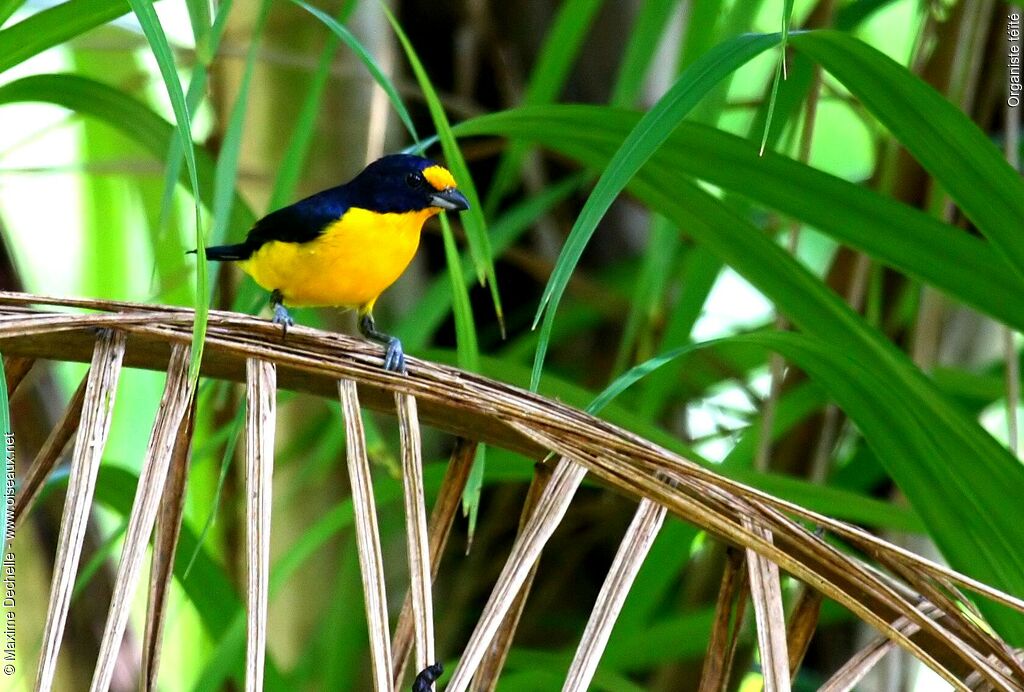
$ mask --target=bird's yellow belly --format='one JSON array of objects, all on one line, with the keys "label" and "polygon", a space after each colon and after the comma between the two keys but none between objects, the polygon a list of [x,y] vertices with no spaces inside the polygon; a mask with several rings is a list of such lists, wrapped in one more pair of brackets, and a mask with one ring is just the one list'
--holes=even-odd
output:
[{"label": "bird's yellow belly", "polygon": [[247,260],[238,264],[264,289],[280,291],[287,306],[334,306],[357,307],[369,305],[404,272],[416,252],[423,222],[437,211],[430,209],[416,212],[381,214],[354,207],[332,224],[315,240],[304,243],[271,241],[263,245]]}]

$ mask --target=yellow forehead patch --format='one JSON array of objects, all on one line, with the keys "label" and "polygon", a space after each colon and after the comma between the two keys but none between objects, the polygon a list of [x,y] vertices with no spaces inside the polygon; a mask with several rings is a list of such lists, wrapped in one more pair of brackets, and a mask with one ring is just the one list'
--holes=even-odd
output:
[{"label": "yellow forehead patch", "polygon": [[439,165],[434,165],[423,170],[423,176],[431,185],[436,190],[442,190],[456,187],[456,183],[451,173],[446,169]]}]

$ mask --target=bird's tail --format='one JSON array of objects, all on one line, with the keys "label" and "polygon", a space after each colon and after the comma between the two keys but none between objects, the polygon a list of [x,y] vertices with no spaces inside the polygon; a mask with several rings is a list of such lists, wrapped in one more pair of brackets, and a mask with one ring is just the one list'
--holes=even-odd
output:
[{"label": "bird's tail", "polygon": [[[239,243],[241,244],[208,247],[204,250],[207,260],[220,261],[235,261],[248,259],[252,253],[251,247],[245,243]],[[195,254],[197,250],[191,250],[186,254]]]}]

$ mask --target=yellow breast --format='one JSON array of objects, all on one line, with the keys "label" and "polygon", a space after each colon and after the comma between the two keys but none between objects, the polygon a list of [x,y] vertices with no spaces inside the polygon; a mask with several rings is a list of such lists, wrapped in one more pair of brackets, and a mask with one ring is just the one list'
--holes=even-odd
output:
[{"label": "yellow breast", "polygon": [[289,306],[334,306],[355,307],[368,306],[404,272],[417,250],[422,226],[425,220],[440,211],[432,208],[408,213],[379,213],[353,207],[331,225],[315,240],[304,243],[273,241],[264,244],[247,260],[238,264],[264,289],[280,291]]}]

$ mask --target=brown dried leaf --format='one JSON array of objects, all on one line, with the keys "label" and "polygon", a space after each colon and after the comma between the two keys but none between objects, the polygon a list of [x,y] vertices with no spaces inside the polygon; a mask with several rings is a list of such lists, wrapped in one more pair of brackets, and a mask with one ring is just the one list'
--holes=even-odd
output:
[{"label": "brown dried leaf", "polygon": [[[762,671],[766,692],[790,692],[790,673],[786,643],[786,627],[778,566],[749,548],[746,554],[751,594],[756,620]],[[773,543],[772,531],[757,525],[749,518],[744,518],[747,528],[759,534],[765,543]]]},{"label": "brown dried leaf", "polygon": [[4,375],[6,380],[8,400],[17,392],[18,388],[34,364],[36,359],[28,357],[4,357],[3,363]]},{"label": "brown dried leaf", "polygon": [[740,628],[742,624],[749,591],[748,573],[746,569],[746,560],[744,552],[729,547],[716,605],[715,617],[710,636],[699,688],[700,692],[719,692],[727,687],[732,671]]},{"label": "brown dried leaf", "polygon": [[789,653],[789,659],[788,663],[791,673],[791,681],[795,678],[818,625],[821,604],[823,599],[819,593],[806,587],[802,587],[789,619],[787,634],[787,649]]},{"label": "brown dried leaf", "polygon": [[[203,372],[209,376],[242,380],[246,358],[260,358],[277,363],[282,388],[334,396],[339,378],[359,381],[366,407],[393,412],[396,391],[415,396],[423,423],[536,457],[552,452],[585,468],[597,480],[628,496],[649,500],[729,544],[754,551],[826,597],[837,601],[957,686],[973,674],[1011,688],[1005,643],[988,633],[975,615],[952,607],[955,600],[938,595],[960,587],[1024,612],[1023,601],[914,555],[849,524],[826,517],[727,478],[583,412],[508,385],[442,365],[410,359],[410,373],[404,377],[381,371],[376,346],[335,334],[297,327],[282,345],[273,326],[258,319],[212,311]],[[0,292],[0,345],[6,355],[84,361],[93,353],[96,328],[114,328],[128,332],[132,364],[155,369],[166,367],[169,343],[190,343],[193,312],[182,308],[80,300],[58,300]],[[876,571],[870,561],[853,558],[805,528],[806,523],[817,527],[900,576],[893,578]],[[84,307],[113,313],[70,314],[29,308],[32,303]],[[743,524],[745,517],[772,534],[773,542]],[[918,628],[912,636],[896,625],[901,618]],[[941,602],[934,613],[922,590]],[[529,569],[517,565],[507,568],[523,576]],[[477,639],[490,640],[492,632],[474,635]],[[934,580],[935,590],[920,579]],[[498,611],[511,606],[504,600]]]},{"label": "brown dried leaf", "polygon": [[[497,631],[491,644],[481,662],[470,688],[474,692],[490,692],[496,688],[499,677],[507,657],[537,570],[537,562],[531,568]],[[518,533],[521,534],[551,479],[552,473],[550,468],[542,464],[536,464],[534,475],[521,512]]]}]

